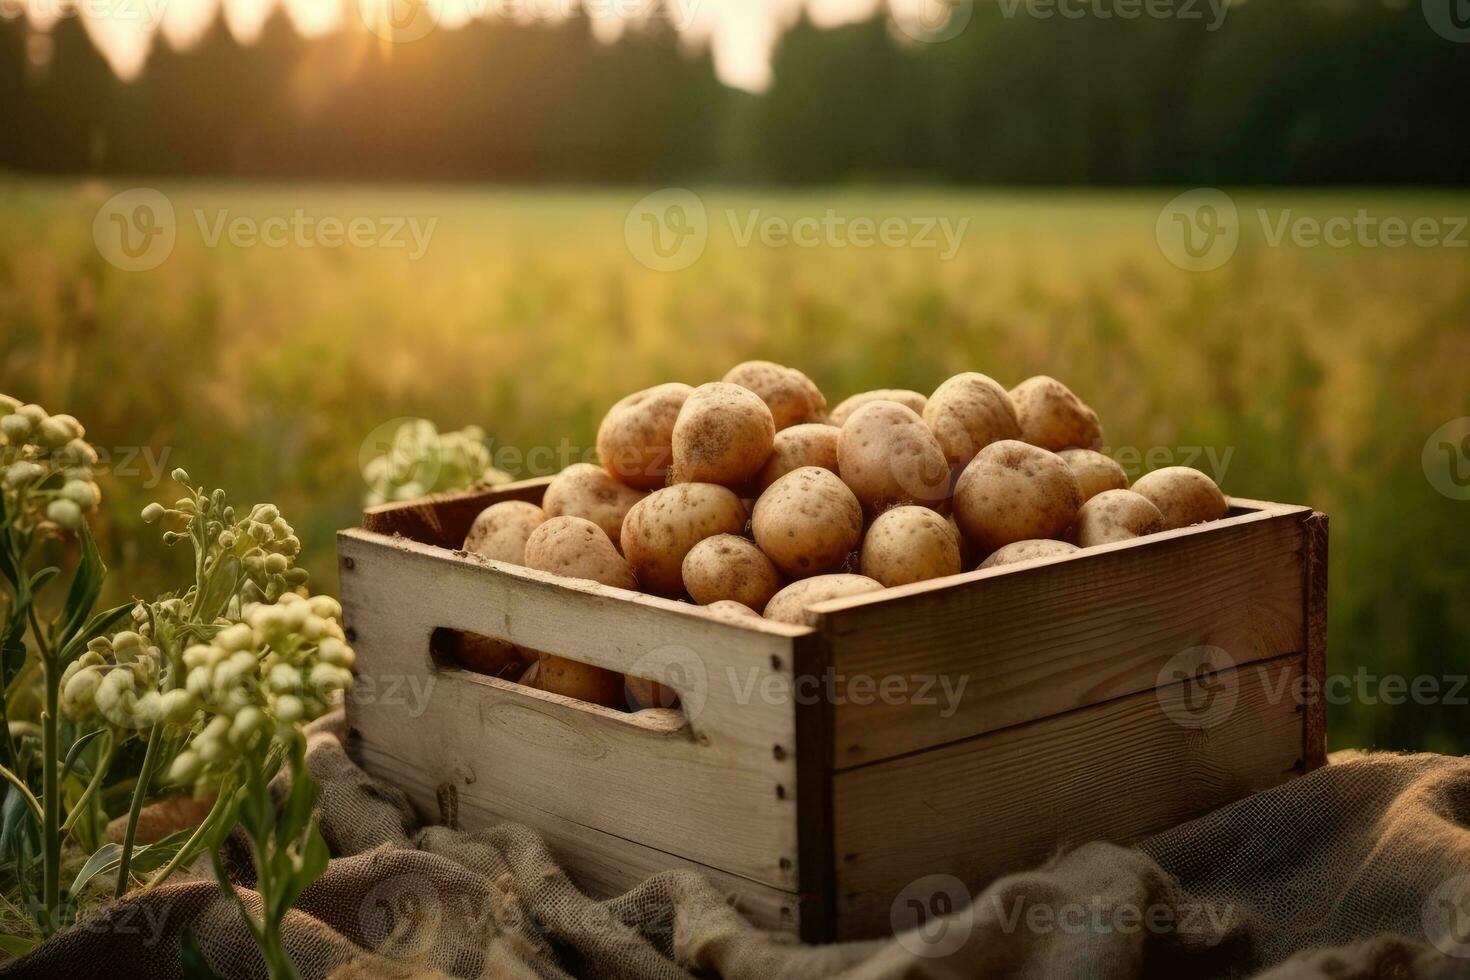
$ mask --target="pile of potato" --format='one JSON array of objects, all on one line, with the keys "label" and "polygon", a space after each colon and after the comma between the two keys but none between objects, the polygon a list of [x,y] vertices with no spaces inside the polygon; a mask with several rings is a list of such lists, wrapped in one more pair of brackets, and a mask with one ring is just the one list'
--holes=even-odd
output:
[{"label": "pile of potato", "polygon": [[[672,382],[629,395],[610,408],[596,435],[599,464],[573,464],[550,482],[540,507],[524,502],[496,503],[478,515],[463,545],[470,552],[552,573],[694,602],[721,619],[759,618],[810,625],[809,607],[819,602],[1114,542],[1223,517],[1228,501],[1209,476],[1191,468],[1171,467],[1150,473],[1132,485],[1117,462],[1100,452],[1103,431],[1097,415],[1061,382],[1041,375],[1008,389],[981,373],[963,373],[945,381],[929,396],[909,390],[877,390],[854,395],[830,410],[820,389],[801,371],[770,362],[752,361],[735,366],[721,381],[694,387]],[[605,670],[472,637],[461,637],[458,655],[467,666],[598,704],[638,709],[672,703],[670,691]]]}]

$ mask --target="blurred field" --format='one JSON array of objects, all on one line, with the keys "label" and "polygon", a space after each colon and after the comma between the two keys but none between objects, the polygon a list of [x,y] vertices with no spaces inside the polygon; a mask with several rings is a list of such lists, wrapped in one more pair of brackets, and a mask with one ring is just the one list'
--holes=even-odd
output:
[{"label": "blurred field", "polygon": [[[106,263],[92,243],[93,216],[118,186],[10,179],[0,181],[0,390],[79,416],[99,447],[147,447],[138,476],[106,478],[106,532],[120,592],[152,590],[178,562],[135,517],[146,500],[172,496],[168,483],[148,489],[150,471],[181,466],[242,502],[275,501],[299,529],[319,588],[335,585],[334,529],[353,523],[363,490],[358,450],[373,428],[397,416],[424,416],[448,428],[477,422],[494,437],[498,461],[516,463],[503,449],[547,448],[521,471],[542,474],[588,451],[600,412],[621,394],[662,380],[709,381],[739,359],[760,356],[800,365],[836,399],[878,385],[929,390],[950,373],[974,368],[1009,383],[1043,371],[1064,379],[1101,412],[1112,448],[1155,465],[1194,461],[1238,495],[1312,504],[1332,514],[1331,670],[1348,675],[1464,676],[1470,647],[1470,504],[1442,496],[1426,479],[1420,457],[1431,431],[1470,412],[1470,279],[1465,248],[1267,248],[1256,225],[1224,268],[1187,274],[1166,261],[1154,240],[1155,217],[1174,191],[1117,194],[882,192],[704,194],[712,229],[704,258],[679,273],[650,272],[629,256],[624,219],[643,191],[570,192],[161,183],[181,219],[177,249],[158,270],[127,274]],[[830,207],[842,215],[970,218],[969,228],[953,261],[927,249],[737,247],[724,213],[820,217]],[[238,216],[437,217],[427,255],[411,262],[404,250],[204,246],[191,211]],[[1393,707],[1369,690],[1332,705],[1332,745],[1470,751],[1465,702]],[[1235,195],[1240,208],[1331,215],[1467,215],[1470,194],[1341,191]]]}]

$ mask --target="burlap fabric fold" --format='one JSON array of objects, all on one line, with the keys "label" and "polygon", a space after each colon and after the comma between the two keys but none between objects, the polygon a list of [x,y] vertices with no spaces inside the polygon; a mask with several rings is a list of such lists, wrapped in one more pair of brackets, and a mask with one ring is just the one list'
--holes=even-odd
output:
[{"label": "burlap fabric fold", "polygon": [[[1470,978],[1470,760],[1428,755],[1339,755],[1324,769],[1128,848],[1094,843],[1060,855],[1043,867],[996,881],[948,919],[931,920],[893,940],[808,948],[750,927],[719,891],[694,872],[666,872],[611,900],[589,900],[568,878],[532,831],[510,824],[477,834],[419,824],[401,794],[367,776],[347,757],[339,715],[313,728],[309,761],[321,789],[321,826],[335,858],[288,918],[287,947],[304,977],[667,978],[714,976],[743,980],[798,978],[1195,977],[1335,978]],[[3,969],[12,977],[178,977],[179,932],[191,925],[214,971],[227,978],[265,976],[239,915],[210,880],[179,880],[143,898],[126,898]],[[240,888],[251,885],[248,863],[234,855]]]}]

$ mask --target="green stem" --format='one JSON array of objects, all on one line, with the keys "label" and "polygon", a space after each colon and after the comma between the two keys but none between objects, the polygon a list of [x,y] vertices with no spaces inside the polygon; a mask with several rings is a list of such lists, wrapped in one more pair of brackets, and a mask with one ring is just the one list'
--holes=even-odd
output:
[{"label": "green stem", "polygon": [[75,804],[61,828],[62,833],[69,832],[99,787],[108,770],[114,746],[111,734],[103,734],[102,738],[106,740],[105,748],[100,752],[92,777],[84,791]]},{"label": "green stem", "polygon": [[121,898],[127,889],[129,870],[140,812],[151,781],[153,767],[162,732],[163,725],[155,724],[151,729],[140,774],[133,793],[124,839],[115,894],[115,898]]},{"label": "green stem", "polygon": [[8,781],[20,791],[30,807],[38,821],[42,820],[43,812],[41,804],[23,780],[7,767],[0,765],[0,775]]},{"label": "green stem", "polygon": [[215,821],[227,810],[234,792],[222,787],[213,807],[209,813],[186,842],[175,854],[168,864],[148,880],[140,891],[144,893],[161,884],[181,866],[198,853],[198,848],[211,830]]},{"label": "green stem", "polygon": [[[43,817],[42,821],[44,889],[43,894],[44,911],[43,934],[48,936],[60,927],[60,821],[61,805],[59,777],[59,745],[58,741],[59,689],[60,677],[58,667],[43,646],[42,655],[45,695],[45,708],[42,714],[42,742],[41,763],[43,771]],[[42,642],[38,631],[37,642]]]}]

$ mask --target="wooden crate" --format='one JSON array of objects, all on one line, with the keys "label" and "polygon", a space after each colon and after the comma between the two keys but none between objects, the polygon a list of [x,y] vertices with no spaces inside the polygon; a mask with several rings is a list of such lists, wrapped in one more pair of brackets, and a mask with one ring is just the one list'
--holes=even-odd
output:
[{"label": "wooden crate", "polygon": [[[977,886],[1087,840],[1133,841],[1310,770],[1324,762],[1324,702],[1299,696],[1298,681],[1324,679],[1327,519],[1309,508],[1236,499],[1225,520],[1127,542],[826,603],[814,629],[752,620],[748,626],[713,621],[694,606],[505,565],[456,550],[475,514],[497,500],[540,500],[544,479],[377,508],[339,538],[343,607],[362,678],[348,705],[354,750],[367,770],[404,788],[425,817],[475,829],[512,819],[537,829],[585,890],[613,894],[660,870],[688,866],[705,872],[755,920],[818,941],[884,934],[895,895],[913,879],[942,871]],[[430,654],[430,636],[440,627],[477,633],[672,685],[689,708],[688,718],[625,714],[446,666]]]}]

